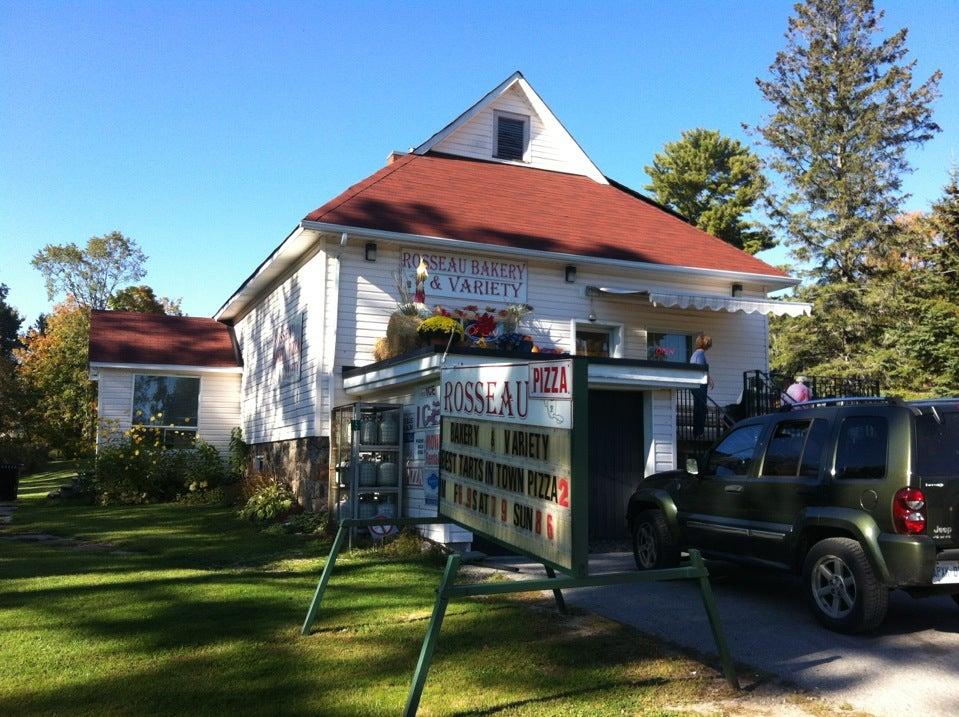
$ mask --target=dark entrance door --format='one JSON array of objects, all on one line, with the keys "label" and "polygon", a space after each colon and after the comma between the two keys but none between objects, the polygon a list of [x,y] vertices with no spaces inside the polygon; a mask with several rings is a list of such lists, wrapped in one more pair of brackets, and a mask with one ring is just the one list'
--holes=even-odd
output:
[{"label": "dark entrance door", "polygon": [[626,514],[629,498],[643,476],[645,467],[643,417],[644,394],[640,392],[591,390],[589,394],[589,466],[590,482],[589,505],[589,542],[617,540],[625,540],[627,536]]}]

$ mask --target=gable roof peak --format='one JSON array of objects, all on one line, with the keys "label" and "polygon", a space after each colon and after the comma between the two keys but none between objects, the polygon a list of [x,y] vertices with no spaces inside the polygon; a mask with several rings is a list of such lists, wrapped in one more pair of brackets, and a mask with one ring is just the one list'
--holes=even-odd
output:
[{"label": "gable roof peak", "polygon": [[[608,184],[608,180],[526,79],[521,71],[517,70],[443,128],[413,150],[416,155],[423,155],[432,151],[475,159],[481,159],[586,176],[601,184]],[[527,125],[526,150],[523,160],[506,160],[496,156],[494,133],[496,129],[494,117],[496,112],[515,113],[518,101],[523,114],[530,115]],[[503,97],[514,89],[520,93],[520,98]]]}]

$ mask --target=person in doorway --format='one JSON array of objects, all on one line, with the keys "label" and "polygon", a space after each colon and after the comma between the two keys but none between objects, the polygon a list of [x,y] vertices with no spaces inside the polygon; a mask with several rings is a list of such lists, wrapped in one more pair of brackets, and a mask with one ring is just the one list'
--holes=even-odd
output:
[{"label": "person in doorway", "polygon": [[785,390],[785,395],[789,403],[793,404],[805,402],[812,399],[812,393],[808,384],[809,380],[803,376],[796,376],[792,384]]},{"label": "person in doorway", "polygon": [[692,390],[693,400],[693,438],[701,438],[705,431],[705,427],[707,411],[707,391],[715,386],[712,377],[708,375],[708,362],[705,353],[712,347],[712,339],[703,333],[695,338],[695,349],[690,358],[690,363],[707,366],[707,383]]}]

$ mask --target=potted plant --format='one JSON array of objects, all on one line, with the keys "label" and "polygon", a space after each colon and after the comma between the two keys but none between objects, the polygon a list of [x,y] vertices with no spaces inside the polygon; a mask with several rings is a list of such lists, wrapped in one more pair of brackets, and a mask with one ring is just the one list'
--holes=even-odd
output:
[{"label": "potted plant", "polygon": [[448,316],[437,315],[424,320],[417,329],[418,334],[429,343],[442,346],[455,345],[463,338],[463,328],[460,322]]},{"label": "potted plant", "polygon": [[498,314],[504,334],[516,333],[527,316],[533,312],[533,307],[524,303],[522,304],[511,304],[498,312]]},{"label": "potted plant", "polygon": [[533,349],[534,344],[531,336],[521,334],[517,332],[503,333],[495,338],[496,347],[504,351],[523,353],[531,353]]}]

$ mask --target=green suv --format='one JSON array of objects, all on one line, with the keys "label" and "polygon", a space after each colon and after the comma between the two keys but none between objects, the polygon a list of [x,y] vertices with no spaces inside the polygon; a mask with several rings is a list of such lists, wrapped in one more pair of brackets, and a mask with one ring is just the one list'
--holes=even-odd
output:
[{"label": "green suv", "polygon": [[795,405],[790,410],[749,419],[734,425],[700,460],[690,460],[686,468],[646,477],[631,497],[627,516],[637,567],[642,570],[676,566],[682,550],[695,547],[709,557],[800,573],[808,604],[825,626],[845,633],[875,629],[885,619],[890,589],[901,588],[916,597],[949,593],[959,604],[959,399],[905,403],[889,399],[836,399]]}]

